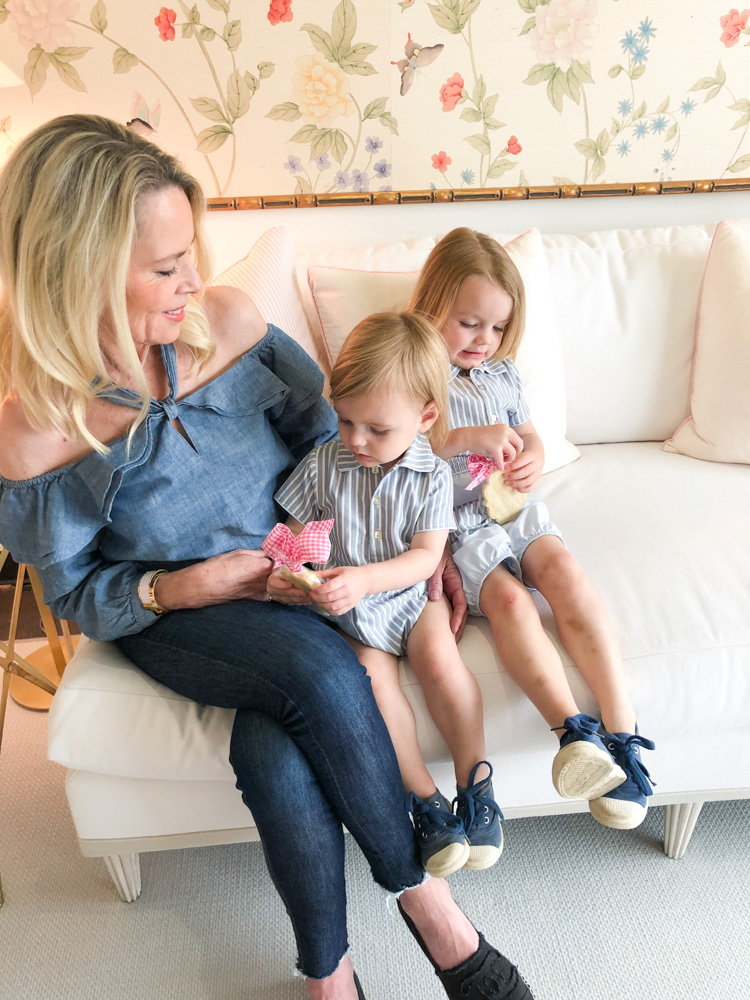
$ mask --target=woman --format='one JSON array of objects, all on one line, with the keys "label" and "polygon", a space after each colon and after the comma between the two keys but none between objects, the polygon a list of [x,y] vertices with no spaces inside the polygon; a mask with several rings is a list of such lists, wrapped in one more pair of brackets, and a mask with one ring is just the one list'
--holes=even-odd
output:
[{"label": "woman", "polygon": [[257,823],[270,870],[291,918],[308,995],[319,1000],[352,1000],[363,995],[347,954],[342,822],[363,849],[378,884],[397,894],[404,919],[430,958],[449,996],[529,997],[515,967],[482,939],[439,880],[424,880],[407,813],[394,807],[402,793],[395,757],[365,675],[347,644],[285,588],[266,591],[271,565],[259,545],[280,515],[272,500],[275,488],[311,447],[334,436],[336,423],[321,396],[322,376],[303,351],[280,331],[266,325],[245,293],[227,287],[202,291],[208,268],[201,228],[203,197],[197,184],[170,156],[111,120],[74,114],[46,123],[17,146],[0,179],[0,275],[5,290],[0,327],[0,536],[18,561],[33,563],[41,573],[47,601],[58,616],[75,620],[91,638],[110,640],[150,676],[198,702],[238,709],[229,751],[238,786]]}]

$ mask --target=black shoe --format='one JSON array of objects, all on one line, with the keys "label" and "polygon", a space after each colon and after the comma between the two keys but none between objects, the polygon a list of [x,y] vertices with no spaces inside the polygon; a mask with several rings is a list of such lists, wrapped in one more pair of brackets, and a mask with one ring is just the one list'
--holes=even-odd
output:
[{"label": "black shoe", "polygon": [[354,982],[357,992],[358,1000],[367,1000],[364,994],[359,980],[357,976],[356,972],[353,973]]},{"label": "black shoe", "polygon": [[479,931],[479,947],[475,953],[453,969],[441,970],[432,957],[415,925],[397,899],[398,908],[409,930],[433,966],[449,1000],[534,1000],[533,995],[515,965],[484,939]]}]

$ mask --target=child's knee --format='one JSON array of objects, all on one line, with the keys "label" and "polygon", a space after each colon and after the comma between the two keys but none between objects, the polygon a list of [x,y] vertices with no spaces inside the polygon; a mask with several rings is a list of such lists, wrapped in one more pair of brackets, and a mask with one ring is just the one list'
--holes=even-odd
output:
[{"label": "child's knee", "polygon": [[499,567],[489,574],[482,586],[480,597],[480,609],[485,616],[489,618],[499,616],[505,619],[512,619],[527,616],[535,607],[533,600],[524,585],[503,568]]}]

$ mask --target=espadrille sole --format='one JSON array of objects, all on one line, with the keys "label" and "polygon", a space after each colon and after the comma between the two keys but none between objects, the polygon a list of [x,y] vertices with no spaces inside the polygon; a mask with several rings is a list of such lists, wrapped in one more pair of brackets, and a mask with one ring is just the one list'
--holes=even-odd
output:
[{"label": "espadrille sole", "polygon": [[582,740],[576,740],[561,748],[554,757],[552,767],[552,778],[554,786],[560,796],[567,798],[582,798],[589,799],[598,798],[620,785],[626,780],[626,774],[609,753],[597,747],[594,743]]}]

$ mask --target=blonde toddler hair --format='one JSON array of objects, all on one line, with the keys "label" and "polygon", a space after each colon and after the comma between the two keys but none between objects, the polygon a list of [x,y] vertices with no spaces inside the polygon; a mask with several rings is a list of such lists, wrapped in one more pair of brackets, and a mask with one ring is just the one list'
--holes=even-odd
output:
[{"label": "blonde toddler hair", "polygon": [[514,304],[495,358],[515,360],[522,339],[525,323],[525,294],[523,282],[516,266],[504,248],[493,239],[485,234],[463,227],[452,230],[434,247],[422,268],[415,291],[408,308],[427,317],[439,331],[443,329],[451,314],[461,283],[470,276],[482,277],[507,292]]},{"label": "blonde toddler hair", "polygon": [[366,395],[390,387],[401,389],[421,407],[434,401],[439,411],[437,419],[427,433],[434,447],[440,447],[448,435],[447,409],[448,405],[447,385],[450,370],[447,352],[442,338],[434,326],[423,317],[408,312],[396,313],[374,314],[358,324],[347,337],[334,365],[330,380],[330,394],[332,401]]},{"label": "blonde toddler hair", "polygon": [[[110,450],[86,428],[86,413],[93,398],[112,389],[101,341],[102,320],[106,316],[120,373],[128,375],[141,395],[141,410],[130,434],[149,411],[149,391],[127,321],[126,285],[132,245],[137,232],[139,207],[143,196],[173,187],[183,191],[191,206],[195,228],[195,264],[201,279],[208,279],[209,265],[201,224],[205,201],[199,184],[173,157],[118,123],[100,116],[77,114],[54,118],[30,134],[15,148],[0,177],[0,277],[4,289],[0,303],[0,399],[11,393],[17,394],[29,422],[39,430],[55,429],[84,441],[101,454]],[[200,303],[189,302],[178,338],[192,349],[195,370],[202,367],[215,350]]]}]

